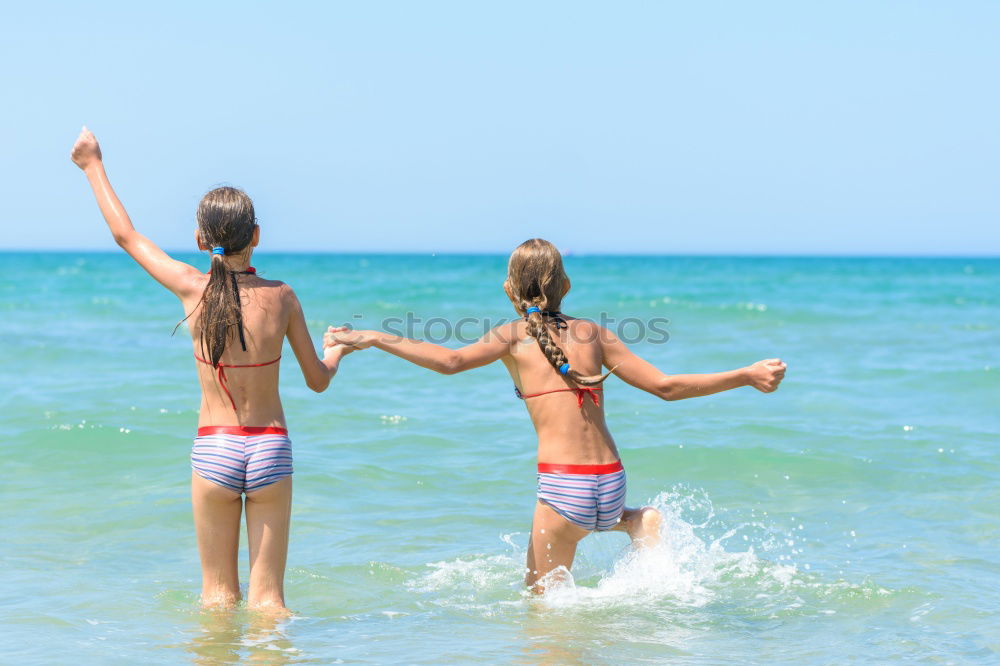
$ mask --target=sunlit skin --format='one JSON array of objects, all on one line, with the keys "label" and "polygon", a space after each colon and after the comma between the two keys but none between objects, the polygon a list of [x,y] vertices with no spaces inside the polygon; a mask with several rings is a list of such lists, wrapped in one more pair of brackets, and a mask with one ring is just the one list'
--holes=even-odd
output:
[{"label": "sunlit skin", "polygon": [[[281,354],[283,340],[287,337],[308,386],[317,393],[326,390],[342,359],[352,348],[335,345],[324,350],[323,358],[317,356],[301,307],[292,289],[282,282],[242,273],[239,279],[247,350],[229,344],[220,362],[227,364],[249,364],[272,360]],[[107,224],[117,244],[157,281],[180,299],[185,314],[195,313],[188,319],[194,352],[198,353],[199,325],[197,307],[210,277],[197,268],[172,258],[135,229],[105,172],[100,146],[92,133],[84,127],[71,151],[71,160],[85,173]],[[231,606],[240,599],[237,564],[240,524],[245,502],[240,494],[192,473],[192,506],[202,568],[202,603],[207,606]],[[247,604],[256,609],[285,612],[283,582],[287,551],[292,488],[291,476],[246,494],[245,507],[250,559],[250,575]],[[234,411],[211,366],[193,361],[202,391],[198,426],[234,425],[287,427],[278,391],[279,365],[227,370],[228,385],[238,409]],[[251,243],[242,254],[223,258],[228,268],[235,271],[247,270],[261,232],[257,226]],[[195,240],[200,250],[209,251],[195,230]]]},{"label": "sunlit skin", "polygon": [[[564,315],[568,328],[552,330],[573,368],[585,375],[598,375],[603,368],[614,369],[614,374],[623,381],[667,401],[699,397],[747,386],[769,394],[777,389],[787,369],[781,359],[766,359],[736,370],[706,374],[667,375],[631,351],[613,332],[592,322]],[[361,349],[373,346],[425,368],[444,374],[454,374],[502,360],[521,393],[539,393],[573,385],[553,368],[527,330],[527,322],[518,320],[495,328],[477,342],[455,350],[425,342],[405,339],[384,332],[331,327],[324,336],[325,346],[351,345]],[[544,395],[524,401],[538,437],[538,461],[567,464],[607,464],[619,460],[618,449],[606,425],[603,399],[598,406],[586,399],[581,409],[573,392]],[[565,519],[544,502],[537,501],[527,555],[526,584],[536,593],[544,592],[544,577],[558,567],[571,568],[578,542],[590,532]],[[626,508],[620,523],[614,529],[627,532],[637,547],[652,547],[659,542],[661,515],[653,507]]]}]

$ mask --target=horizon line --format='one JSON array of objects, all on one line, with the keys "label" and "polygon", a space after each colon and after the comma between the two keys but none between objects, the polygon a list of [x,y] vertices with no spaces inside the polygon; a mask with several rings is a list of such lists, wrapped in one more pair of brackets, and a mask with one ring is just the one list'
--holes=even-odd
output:
[{"label": "horizon line", "polygon": [[[606,252],[590,252],[569,250],[562,253],[562,257],[573,258],[600,257],[622,257],[723,258],[846,259],[989,259],[1000,259],[1000,254],[886,253],[820,253],[798,252],[781,253],[725,252],[712,253],[702,252]],[[478,250],[415,251],[380,250],[255,250],[256,255],[368,256],[409,256],[413,257],[458,256],[509,257],[509,251],[502,252]],[[48,248],[0,248],[0,254],[73,254],[122,255],[122,250],[103,249]],[[164,249],[168,254],[195,255],[208,254],[195,250]]]}]

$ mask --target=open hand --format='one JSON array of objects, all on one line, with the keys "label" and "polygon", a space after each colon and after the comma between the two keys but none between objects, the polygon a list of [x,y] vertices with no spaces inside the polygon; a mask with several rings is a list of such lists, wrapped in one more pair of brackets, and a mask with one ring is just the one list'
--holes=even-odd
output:
[{"label": "open hand", "polygon": [[367,335],[367,331],[354,331],[346,326],[336,327],[330,326],[324,335],[324,349],[340,345],[350,346],[354,349],[364,349],[370,347],[374,342],[373,336]]},{"label": "open hand", "polygon": [[96,138],[93,133],[84,126],[71,151],[71,159],[80,169],[85,170],[90,166],[101,161],[102,157],[100,147]]},{"label": "open hand", "polygon": [[755,363],[747,368],[749,384],[761,392],[768,393],[776,391],[784,376],[787,365],[779,359],[766,359]]}]

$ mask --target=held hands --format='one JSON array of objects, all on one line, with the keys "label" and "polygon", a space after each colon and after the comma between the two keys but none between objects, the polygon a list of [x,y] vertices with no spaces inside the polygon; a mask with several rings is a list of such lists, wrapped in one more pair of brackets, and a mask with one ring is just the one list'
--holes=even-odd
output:
[{"label": "held hands", "polygon": [[745,369],[747,374],[748,384],[760,391],[766,393],[774,392],[778,387],[784,376],[787,365],[779,359],[766,359],[755,363]]},{"label": "held hands", "polygon": [[81,170],[86,170],[94,164],[101,162],[102,158],[100,147],[93,133],[84,126],[71,151],[71,159]]},{"label": "held hands", "polygon": [[324,347],[323,352],[323,361],[333,360],[337,361],[352,352],[356,350],[356,348],[351,346],[340,344]]},{"label": "held hands", "polygon": [[350,351],[369,348],[374,342],[374,337],[367,331],[353,331],[349,327],[345,326],[336,327],[330,326],[324,335],[324,350],[332,349],[340,346],[348,348]]}]

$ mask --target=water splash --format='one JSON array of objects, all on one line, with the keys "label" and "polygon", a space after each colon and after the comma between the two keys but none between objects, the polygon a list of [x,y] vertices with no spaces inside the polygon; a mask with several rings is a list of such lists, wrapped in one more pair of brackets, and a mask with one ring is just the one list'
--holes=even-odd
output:
[{"label": "water splash", "polygon": [[[660,494],[649,504],[662,513],[661,543],[652,547],[639,548],[629,545],[623,550],[593,587],[578,584],[568,571],[551,572],[552,581],[546,580],[545,602],[552,606],[587,604],[637,605],[645,606],[667,600],[673,605],[700,607],[712,602],[719,590],[740,580],[753,581],[760,587],[787,587],[797,572],[795,565],[774,563],[757,556],[757,550],[771,550],[778,542],[773,531],[760,522],[749,522],[727,528],[718,518],[711,502],[703,492],[679,487]],[[744,549],[727,550],[725,545],[736,536],[747,536]],[[707,534],[720,531],[721,535],[713,537]]]},{"label": "water splash", "polygon": [[551,608],[701,608],[714,604],[737,605],[756,614],[772,614],[806,609],[816,614],[838,598],[889,594],[886,590],[870,583],[825,582],[794,564],[803,554],[800,522],[785,530],[756,518],[730,523],[719,516],[706,492],[679,485],[658,495],[650,504],[662,513],[661,543],[645,549],[627,545],[613,552],[601,547],[622,534],[589,536],[582,542],[572,573],[561,567],[542,580],[547,592],[539,599],[525,591],[523,581],[527,534],[515,533],[501,536],[508,550],[501,554],[486,554],[427,564],[430,570],[408,583],[409,589],[433,595],[436,604],[485,610],[493,604],[529,600]]}]

